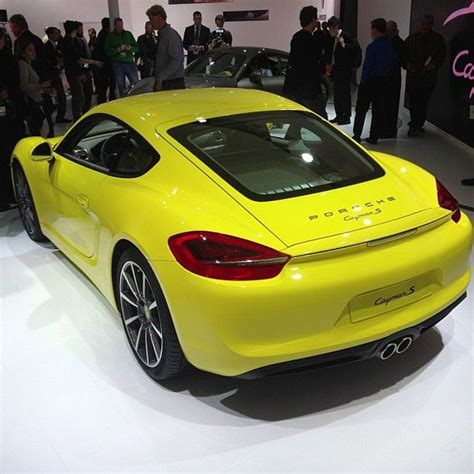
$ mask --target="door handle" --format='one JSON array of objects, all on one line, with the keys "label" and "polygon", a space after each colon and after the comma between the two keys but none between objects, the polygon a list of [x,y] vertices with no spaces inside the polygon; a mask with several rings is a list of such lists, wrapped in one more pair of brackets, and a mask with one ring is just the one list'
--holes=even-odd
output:
[{"label": "door handle", "polygon": [[89,206],[89,201],[86,195],[78,195],[77,198],[79,204],[81,208],[87,210]]}]

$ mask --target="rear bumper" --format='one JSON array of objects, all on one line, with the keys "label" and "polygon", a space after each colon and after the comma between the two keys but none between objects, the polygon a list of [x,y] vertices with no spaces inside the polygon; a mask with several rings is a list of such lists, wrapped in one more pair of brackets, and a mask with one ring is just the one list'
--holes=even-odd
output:
[{"label": "rear bumper", "polygon": [[[437,315],[466,292],[470,279],[469,257],[472,242],[471,223],[464,215],[459,225],[451,221],[430,231],[398,241],[340,255],[323,255],[316,260],[304,261],[291,260],[279,276],[267,280],[235,282],[209,279],[192,274],[175,262],[151,261],[167,300],[181,346],[188,361],[197,368],[224,376],[239,376],[261,368],[316,357],[370,344],[419,325]],[[431,295],[421,294],[422,298],[399,307],[392,305],[384,312],[362,319],[352,313],[352,302],[359,301],[359,297],[375,290],[388,288],[386,296],[399,294],[398,284],[424,274],[433,275]],[[402,291],[410,291],[410,284]]]},{"label": "rear bumper", "polygon": [[282,375],[294,372],[298,372],[359,361],[377,357],[383,347],[392,342],[400,339],[406,336],[410,336],[415,340],[422,334],[446,317],[467,297],[466,291],[462,296],[448,306],[437,314],[419,324],[373,342],[342,350],[321,355],[283,363],[275,364],[260,368],[246,373],[239,376],[239,378],[248,379],[253,379],[273,375]]}]

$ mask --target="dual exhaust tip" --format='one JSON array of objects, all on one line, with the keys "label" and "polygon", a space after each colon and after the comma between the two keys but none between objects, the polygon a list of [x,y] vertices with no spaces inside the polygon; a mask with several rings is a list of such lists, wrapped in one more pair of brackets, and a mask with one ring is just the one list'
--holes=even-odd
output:
[{"label": "dual exhaust tip", "polygon": [[411,336],[406,336],[398,340],[393,341],[384,346],[380,351],[379,354],[380,359],[385,360],[389,359],[396,354],[401,354],[408,350],[412,344],[415,339]]}]

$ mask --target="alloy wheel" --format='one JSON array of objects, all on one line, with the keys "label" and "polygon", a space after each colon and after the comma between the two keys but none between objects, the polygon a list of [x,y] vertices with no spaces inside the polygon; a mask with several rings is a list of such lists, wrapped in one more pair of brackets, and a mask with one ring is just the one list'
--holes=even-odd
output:
[{"label": "alloy wheel", "polygon": [[35,232],[35,222],[36,224],[35,216],[34,205],[30,190],[24,174],[20,168],[16,168],[15,173],[15,179],[18,207],[25,229],[29,235],[33,235]]},{"label": "alloy wheel", "polygon": [[123,264],[120,274],[119,287],[119,294],[124,324],[133,348],[140,360],[149,368],[156,368],[161,360],[163,353],[163,331],[157,301],[150,283],[144,272],[136,262],[128,261]]}]

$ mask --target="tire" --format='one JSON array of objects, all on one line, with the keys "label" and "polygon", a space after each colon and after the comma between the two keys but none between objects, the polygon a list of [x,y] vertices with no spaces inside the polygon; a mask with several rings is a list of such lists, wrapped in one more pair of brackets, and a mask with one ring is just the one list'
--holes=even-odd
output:
[{"label": "tire", "polygon": [[138,362],[147,374],[155,380],[164,380],[176,377],[185,369],[187,363],[179,342],[165,298],[154,273],[146,259],[135,249],[129,248],[121,256],[118,263],[115,276],[116,299],[127,338],[131,348]]},{"label": "tire", "polygon": [[43,242],[48,240],[42,233],[33,198],[26,176],[20,164],[15,162],[13,166],[15,193],[16,195],[21,219],[24,227],[29,237],[36,242]]}]

